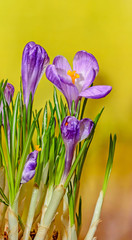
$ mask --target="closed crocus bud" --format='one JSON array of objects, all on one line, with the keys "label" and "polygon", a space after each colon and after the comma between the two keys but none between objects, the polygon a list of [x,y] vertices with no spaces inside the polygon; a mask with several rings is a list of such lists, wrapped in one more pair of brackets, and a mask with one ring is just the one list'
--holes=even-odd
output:
[{"label": "closed crocus bud", "polygon": [[[8,104],[9,105],[11,101],[12,97],[13,99],[14,91],[14,86],[12,84],[8,83],[7,83],[4,91],[4,95],[6,100]],[[0,112],[1,114],[1,111],[3,116],[3,104],[1,101],[0,108]]]},{"label": "closed crocus bud", "polygon": [[32,93],[32,99],[33,101],[34,94],[35,92],[39,82],[46,68],[49,63],[49,58],[47,52],[39,45],[35,44],[35,42],[31,42],[27,43],[24,49],[22,57],[22,69],[21,67],[22,75],[23,90],[24,100],[25,105],[26,103],[26,108],[27,108],[29,100],[30,93]]},{"label": "closed crocus bud", "polygon": [[12,84],[8,83],[7,82],[4,92],[5,98],[8,104],[9,105],[11,101],[12,97],[13,99],[14,91],[14,86]]},{"label": "closed crocus bud", "polygon": [[[12,98],[13,98],[14,92],[14,86],[12,84],[8,83],[7,83],[4,91],[4,95],[7,103],[9,106]],[[7,120],[7,128],[8,142],[9,150],[10,148],[10,127],[8,117]],[[3,102],[1,102],[0,107],[0,114],[2,111],[2,125],[4,125],[3,109]]]},{"label": "closed crocus bud", "polygon": [[73,116],[67,116],[63,121],[61,125],[61,133],[65,146],[66,152],[65,161],[65,165],[64,176],[67,176],[71,166],[74,153],[75,148],[77,143],[84,139],[88,137],[92,129],[94,124],[92,120],[87,118],[80,120],[80,121]]},{"label": "closed crocus bud", "polygon": [[41,147],[40,149],[38,144],[37,146],[36,144],[35,149],[35,150],[28,155],[26,161],[22,175],[21,182],[21,184],[25,183],[32,179],[34,177],[35,173],[36,169],[35,171],[37,164],[37,160],[38,152],[41,151]]}]

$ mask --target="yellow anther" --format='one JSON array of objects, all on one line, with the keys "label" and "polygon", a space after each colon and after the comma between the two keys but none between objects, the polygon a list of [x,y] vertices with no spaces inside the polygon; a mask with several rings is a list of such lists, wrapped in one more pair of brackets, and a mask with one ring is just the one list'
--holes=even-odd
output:
[{"label": "yellow anther", "polygon": [[80,75],[76,73],[75,69],[74,71],[68,70],[67,73],[71,78],[72,79],[72,83],[75,84],[75,79],[80,77]]},{"label": "yellow anther", "polygon": [[35,150],[39,152],[43,149],[38,146],[40,145],[35,145]]}]

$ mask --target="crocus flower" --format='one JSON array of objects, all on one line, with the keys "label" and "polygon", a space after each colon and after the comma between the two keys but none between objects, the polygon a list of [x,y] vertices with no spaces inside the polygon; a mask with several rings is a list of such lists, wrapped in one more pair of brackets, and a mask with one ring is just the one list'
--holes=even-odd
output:
[{"label": "crocus flower", "polygon": [[48,66],[46,70],[46,76],[64,95],[68,103],[69,107],[70,110],[71,108],[72,102],[74,99],[75,103],[75,107],[77,107],[78,102],[82,97],[89,98],[94,98],[96,99],[104,97],[111,91],[112,87],[110,86],[103,85],[99,86],[94,86],[90,87],[94,80],[99,70],[98,62],[92,54],[88,53],[85,51],[80,51],[76,53],[76,54],[73,61],[73,71],[66,58],[62,56],[56,56],[53,61],[53,64]]},{"label": "crocus flower", "polygon": [[[8,103],[9,106],[12,98],[13,98],[14,92],[14,86],[12,84],[8,83],[7,83],[4,91],[4,95],[7,103]],[[0,108],[0,114],[2,111],[2,116],[3,114],[3,104],[1,101]]]},{"label": "crocus flower", "polygon": [[67,175],[70,169],[74,153],[75,148],[77,143],[88,137],[92,129],[94,124],[93,121],[87,118],[85,118],[79,121],[73,116],[68,116],[62,121],[61,128],[61,133],[65,146],[66,152],[65,161],[65,165],[64,176],[68,176]]},{"label": "crocus flower", "polygon": [[37,146],[36,144],[35,149],[35,150],[28,155],[26,161],[23,171],[21,180],[21,184],[25,183],[32,179],[33,178],[35,174],[35,170],[37,165],[37,160],[38,152],[41,151],[41,147],[40,149],[38,144]]},{"label": "crocus flower", "polygon": [[32,101],[39,82],[44,72],[46,67],[49,63],[49,57],[46,51],[39,45],[35,44],[35,42],[30,42],[28,43],[27,43],[24,49],[22,57],[22,68],[21,66],[22,78],[23,87],[24,103],[26,104],[26,108],[27,108],[29,100],[30,93],[32,93]]},{"label": "crocus flower", "polygon": [[[12,98],[13,98],[14,92],[14,86],[12,84],[8,83],[7,83],[4,90],[4,95],[7,103],[9,106]],[[7,116],[7,130],[8,144],[10,150],[10,126],[9,121]],[[3,102],[1,102],[0,107],[0,114],[2,111],[2,125],[4,125],[4,121],[3,117],[4,119],[3,112]]]}]

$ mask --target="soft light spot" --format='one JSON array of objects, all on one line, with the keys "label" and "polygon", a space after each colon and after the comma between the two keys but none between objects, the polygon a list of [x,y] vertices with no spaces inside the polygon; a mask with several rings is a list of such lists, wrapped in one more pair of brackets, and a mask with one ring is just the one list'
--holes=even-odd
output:
[{"label": "soft light spot", "polygon": [[40,145],[36,145],[35,147],[36,148],[34,149],[39,152],[43,149],[38,146]]},{"label": "soft light spot", "polygon": [[80,75],[75,72],[77,71],[74,71],[68,70],[67,73],[71,78],[72,79],[72,83],[75,84],[75,79],[80,77]]}]

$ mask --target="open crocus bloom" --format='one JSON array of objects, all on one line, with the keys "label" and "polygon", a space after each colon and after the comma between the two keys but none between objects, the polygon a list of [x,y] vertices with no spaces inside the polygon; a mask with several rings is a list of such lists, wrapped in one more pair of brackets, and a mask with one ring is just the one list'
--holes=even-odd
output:
[{"label": "open crocus bloom", "polygon": [[46,67],[49,63],[49,58],[47,52],[41,46],[34,43],[34,42],[31,42],[27,43],[24,49],[22,59],[22,79],[23,87],[24,103],[26,104],[26,108],[27,108],[29,100],[30,93],[32,93],[32,99],[33,101],[34,94],[38,85],[39,82],[44,72]]},{"label": "open crocus bloom", "polygon": [[73,71],[71,68],[66,58],[62,56],[56,56],[53,61],[53,64],[48,66],[46,70],[46,76],[64,95],[65,96],[69,106],[69,109],[71,109],[71,105],[73,100],[75,101],[75,107],[77,107],[78,102],[81,97],[90,98],[94,98],[96,99],[104,97],[111,91],[112,87],[103,85],[101,86],[94,86],[90,87],[90,86],[93,82],[99,70],[98,62],[97,61],[93,55],[84,51],[80,51],[76,53],[76,54],[73,61]]},{"label": "open crocus bloom", "polygon": [[37,162],[38,152],[41,151],[41,147],[40,149],[38,145],[36,145],[35,148],[35,150],[28,155],[26,161],[22,175],[21,182],[21,184],[25,183],[32,179],[33,178],[35,174],[35,170],[37,165]]},{"label": "open crocus bloom", "polygon": [[79,120],[72,116],[68,116],[62,121],[61,128],[61,133],[65,146],[66,152],[65,161],[65,165],[64,176],[67,176],[71,166],[74,153],[75,148],[77,143],[88,137],[91,132],[92,129],[94,124],[92,120],[87,118],[83,119],[79,121]]}]

